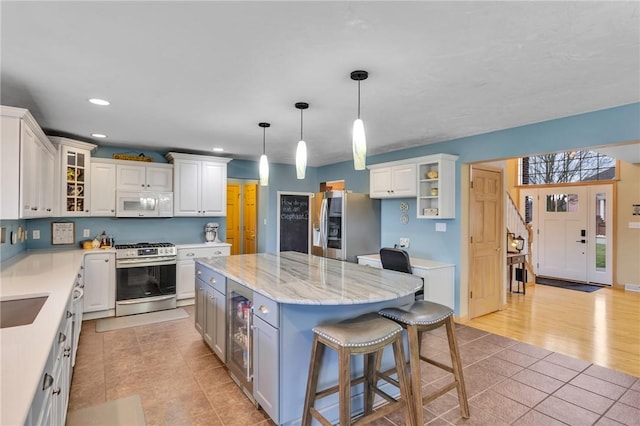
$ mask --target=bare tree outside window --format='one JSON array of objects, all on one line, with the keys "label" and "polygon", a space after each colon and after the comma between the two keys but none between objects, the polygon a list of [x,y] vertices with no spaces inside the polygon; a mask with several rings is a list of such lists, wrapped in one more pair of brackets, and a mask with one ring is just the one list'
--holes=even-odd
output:
[{"label": "bare tree outside window", "polygon": [[521,181],[523,185],[530,185],[564,183],[578,182],[598,180],[612,180],[615,176],[615,159],[592,151],[570,151],[521,158]]}]

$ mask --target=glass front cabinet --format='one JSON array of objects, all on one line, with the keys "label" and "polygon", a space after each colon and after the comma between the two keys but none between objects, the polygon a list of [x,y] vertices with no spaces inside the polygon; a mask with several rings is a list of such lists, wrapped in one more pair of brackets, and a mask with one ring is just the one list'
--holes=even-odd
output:
[{"label": "glass front cabinet", "polygon": [[450,219],[455,218],[455,163],[458,157],[454,155],[444,154],[437,154],[429,156],[417,158],[417,184],[418,188],[417,203],[417,218],[422,219]]},{"label": "glass front cabinet", "polygon": [[53,142],[58,145],[60,172],[60,214],[61,217],[72,216],[90,216],[90,171],[91,153],[96,147],[96,145],[75,141],[65,138],[51,138]]}]

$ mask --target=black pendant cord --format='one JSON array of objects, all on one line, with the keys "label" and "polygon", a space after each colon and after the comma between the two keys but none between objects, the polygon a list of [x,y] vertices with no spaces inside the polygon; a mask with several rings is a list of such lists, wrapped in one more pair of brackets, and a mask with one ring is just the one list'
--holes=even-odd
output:
[{"label": "black pendant cord", "polygon": [[359,120],[360,118],[360,82],[358,79],[358,101],[357,116]]},{"label": "black pendant cord", "polygon": [[300,134],[301,133],[300,139],[302,142],[303,138],[303,109],[300,109],[301,113],[301,130]]},{"label": "black pendant cord", "polygon": [[265,141],[266,133],[266,127],[263,127],[263,155],[266,155],[266,145]]}]

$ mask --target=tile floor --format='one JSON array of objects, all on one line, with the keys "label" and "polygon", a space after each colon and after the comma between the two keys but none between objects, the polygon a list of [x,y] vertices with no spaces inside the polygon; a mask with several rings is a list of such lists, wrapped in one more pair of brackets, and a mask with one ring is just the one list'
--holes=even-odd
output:
[{"label": "tile floor", "polygon": [[[184,308],[191,318],[101,333],[95,333],[95,321],[84,321],[72,383],[69,411],[136,394],[141,398],[147,425],[274,425],[264,412],[255,408],[232,381],[224,366],[202,341],[193,326],[193,306]],[[457,332],[472,417],[467,420],[460,418],[455,390],[424,406],[424,422],[434,426],[455,424],[486,425],[640,425],[640,379],[553,352],[459,324]],[[434,358],[450,364],[445,332],[442,328],[425,334],[424,351]],[[450,379],[449,374],[424,363],[423,372],[423,386],[428,389]],[[397,411],[393,416],[377,421],[378,425],[404,425],[403,415]]]}]

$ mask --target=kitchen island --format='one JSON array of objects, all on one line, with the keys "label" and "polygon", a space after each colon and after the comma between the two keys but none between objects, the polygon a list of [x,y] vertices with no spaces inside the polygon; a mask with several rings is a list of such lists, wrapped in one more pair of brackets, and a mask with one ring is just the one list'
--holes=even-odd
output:
[{"label": "kitchen island", "polygon": [[[314,326],[324,322],[335,322],[369,312],[376,312],[384,307],[404,305],[413,301],[415,292],[422,287],[422,281],[419,277],[387,270],[370,268],[361,265],[293,252],[241,255],[217,258],[198,258],[196,265],[196,287],[203,276],[216,285],[219,292],[224,285],[227,301],[226,329],[228,336],[226,350],[226,364],[232,362],[234,341],[237,337],[235,315],[239,313],[232,298],[233,288],[243,288],[246,293],[252,294],[253,308],[248,316],[248,328],[254,336],[248,342],[251,358],[246,369],[249,384],[245,392],[265,410],[276,424],[299,424],[302,413]],[[326,351],[319,381],[320,388],[337,384],[337,353]],[[337,394],[317,401],[316,407],[328,418],[338,421]],[[355,389],[352,398],[352,408],[355,413],[362,410],[362,385]],[[362,359],[356,358],[352,364],[355,374],[362,372]],[[387,350],[382,364],[392,366],[392,350]],[[396,394],[396,389],[390,386],[389,393]]]}]

